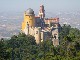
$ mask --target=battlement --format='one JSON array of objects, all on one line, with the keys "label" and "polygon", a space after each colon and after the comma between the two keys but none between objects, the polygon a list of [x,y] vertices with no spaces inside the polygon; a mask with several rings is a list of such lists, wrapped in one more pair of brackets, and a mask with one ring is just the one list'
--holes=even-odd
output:
[{"label": "battlement", "polygon": [[59,18],[45,18],[44,22],[45,21],[46,23],[50,23],[48,22],[53,23],[59,23]]}]

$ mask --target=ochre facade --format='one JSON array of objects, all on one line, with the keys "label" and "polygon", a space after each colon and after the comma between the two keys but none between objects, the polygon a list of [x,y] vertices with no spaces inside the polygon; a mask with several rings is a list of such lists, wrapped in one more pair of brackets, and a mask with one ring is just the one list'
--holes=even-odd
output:
[{"label": "ochre facade", "polygon": [[24,21],[22,23],[22,30],[21,28],[22,32],[27,26],[28,24],[29,26],[30,27],[35,27],[35,15],[34,14],[30,14],[26,12],[24,14]]}]

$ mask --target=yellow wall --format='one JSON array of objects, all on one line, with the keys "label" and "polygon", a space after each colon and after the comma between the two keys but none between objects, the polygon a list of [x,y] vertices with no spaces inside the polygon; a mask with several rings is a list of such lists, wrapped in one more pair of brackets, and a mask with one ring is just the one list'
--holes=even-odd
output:
[{"label": "yellow wall", "polygon": [[35,15],[27,15],[25,12],[24,15],[24,21],[22,23],[22,32],[26,27],[27,23],[28,23],[30,27],[34,27],[35,25]]},{"label": "yellow wall", "polygon": [[22,30],[21,28],[22,32],[25,28],[26,24],[23,20],[22,25]]}]

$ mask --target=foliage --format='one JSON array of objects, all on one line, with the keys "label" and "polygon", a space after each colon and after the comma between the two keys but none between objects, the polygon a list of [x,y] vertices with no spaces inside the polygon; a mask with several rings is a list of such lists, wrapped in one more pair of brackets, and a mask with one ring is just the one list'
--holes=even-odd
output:
[{"label": "foliage", "polygon": [[61,27],[61,30],[59,36],[60,41],[60,45],[56,47],[54,47],[51,40],[47,40],[42,42],[38,45],[36,43],[34,37],[30,35],[26,35],[23,33],[19,33],[19,35],[15,35],[10,38],[12,39],[4,40],[3,37],[0,41],[0,60],[80,60],[80,30],[79,30],[75,28],[71,28],[71,26],[69,25],[65,25]]}]

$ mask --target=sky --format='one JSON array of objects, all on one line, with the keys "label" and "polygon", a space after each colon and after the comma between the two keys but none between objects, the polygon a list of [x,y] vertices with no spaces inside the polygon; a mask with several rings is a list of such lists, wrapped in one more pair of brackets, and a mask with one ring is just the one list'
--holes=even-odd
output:
[{"label": "sky", "polygon": [[0,12],[13,12],[11,11],[16,12],[22,12],[28,9],[28,8],[32,8],[33,10],[37,12],[39,10],[39,6],[43,4],[45,6],[45,10],[49,11],[47,12],[60,11],[70,11],[74,10],[72,11],[80,10],[80,0],[0,0]]}]

